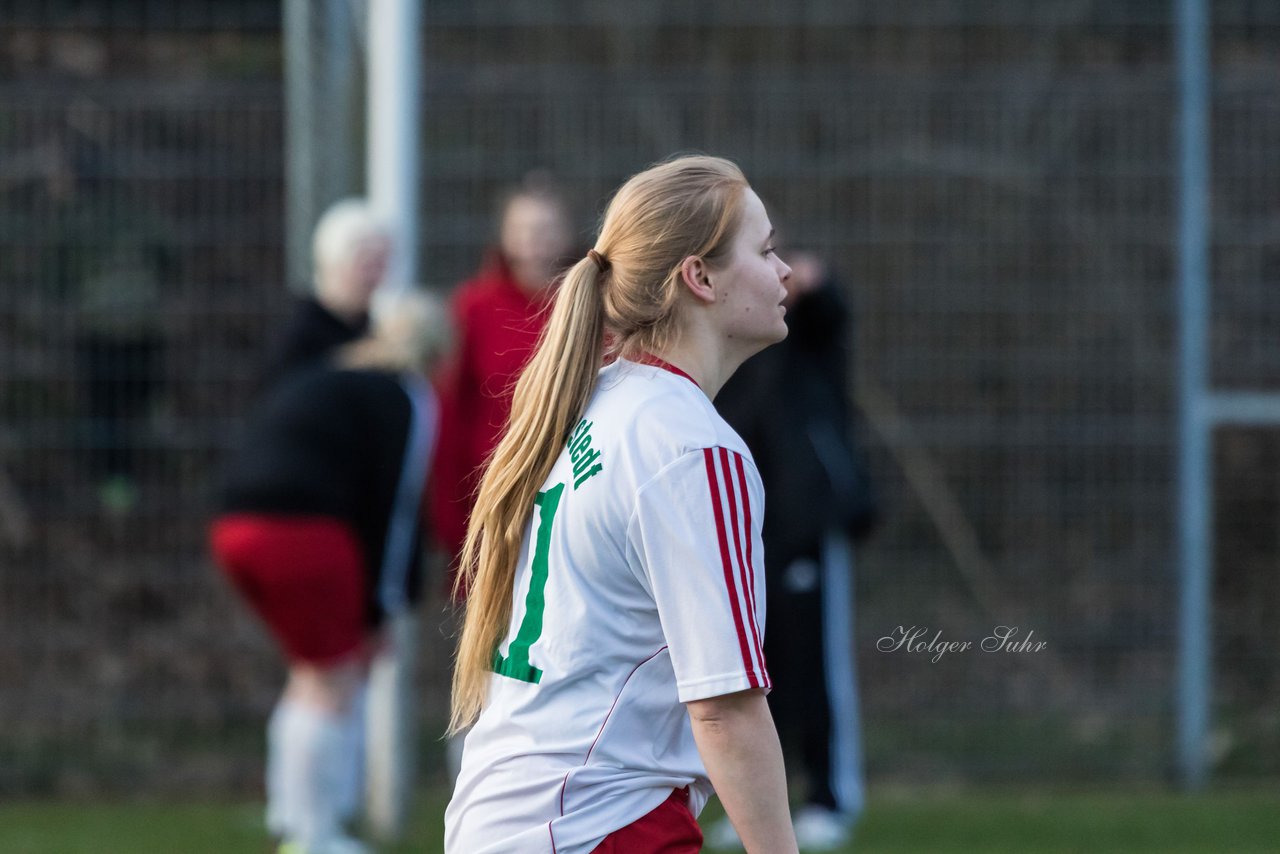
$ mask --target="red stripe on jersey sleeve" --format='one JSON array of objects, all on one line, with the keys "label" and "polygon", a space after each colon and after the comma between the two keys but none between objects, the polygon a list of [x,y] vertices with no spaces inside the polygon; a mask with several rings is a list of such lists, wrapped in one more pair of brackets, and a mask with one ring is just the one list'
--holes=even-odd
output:
[{"label": "red stripe on jersey sleeve", "polygon": [[[759,671],[764,672],[764,659],[755,617],[754,587],[749,575],[751,570],[744,560],[742,543],[744,531],[740,531],[736,494],[738,490],[742,489],[742,503],[745,511],[750,502],[745,490],[745,483],[734,476],[734,470],[730,463],[730,452],[724,448],[720,448],[720,455],[727,482],[728,508],[732,525],[734,550],[736,554],[739,577],[742,584],[747,613],[746,623],[750,631],[755,662],[759,662]],[[750,537],[749,526],[745,532],[748,541]],[[751,669],[756,669],[754,662]]]},{"label": "red stripe on jersey sleeve", "polygon": [[735,578],[728,543],[718,475],[717,476],[713,449],[708,448],[704,450],[704,460],[707,472],[711,503],[716,523],[718,541],[728,594],[743,661],[751,688],[760,687],[753,664],[747,634],[739,604]]},{"label": "red stripe on jersey sleeve", "polygon": [[761,669],[767,688],[772,686],[767,674],[767,665],[763,652],[763,635],[759,627],[752,549],[753,538],[752,533],[750,492],[745,474],[742,455],[735,453],[736,469],[743,502],[745,529],[747,580],[753,629],[757,640]]}]

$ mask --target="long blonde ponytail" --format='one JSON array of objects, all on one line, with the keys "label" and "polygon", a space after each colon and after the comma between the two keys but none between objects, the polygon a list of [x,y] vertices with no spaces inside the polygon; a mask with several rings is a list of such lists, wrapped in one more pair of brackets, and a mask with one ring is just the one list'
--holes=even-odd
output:
[{"label": "long blonde ponytail", "polygon": [[572,424],[584,409],[593,389],[600,361],[604,327],[597,263],[586,257],[571,268],[560,285],[552,313],[536,351],[515,386],[511,414],[505,434],[490,459],[471,512],[456,584],[466,591],[466,614],[455,660],[450,732],[467,727],[477,715],[485,697],[485,679],[492,666],[493,654],[511,617],[511,593],[523,531],[538,491],[554,465]]},{"label": "long blonde ponytail", "polygon": [[457,732],[474,722],[484,703],[494,655],[510,623],[514,580],[523,534],[539,491],[591,397],[606,348],[617,354],[658,348],[673,329],[679,294],[679,266],[685,257],[699,256],[712,263],[727,253],[739,220],[746,179],[735,163],[719,158],[696,155],[672,158],[632,177],[617,191],[606,212],[594,252],[568,270],[559,288],[550,318],[532,358],[516,384],[509,423],[482,476],[461,556],[457,586],[467,594],[466,613],[455,659],[450,732]]}]

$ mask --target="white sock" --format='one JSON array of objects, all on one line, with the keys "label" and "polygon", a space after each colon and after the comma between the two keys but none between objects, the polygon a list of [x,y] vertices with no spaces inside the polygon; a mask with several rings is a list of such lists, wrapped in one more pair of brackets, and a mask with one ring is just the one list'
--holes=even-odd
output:
[{"label": "white sock", "polygon": [[366,755],[365,742],[367,695],[367,682],[362,682],[354,694],[349,710],[343,720],[344,737],[342,781],[338,789],[336,804],[340,821],[352,821],[360,814],[364,799],[365,769]]},{"label": "white sock", "polygon": [[322,709],[282,699],[272,714],[268,729],[267,794],[267,826],[273,834],[306,844],[330,838],[338,832],[340,821],[337,805],[337,797],[342,786],[345,755],[345,736],[342,718]]},{"label": "white sock", "polygon": [[284,837],[291,822],[285,812],[283,775],[284,759],[283,754],[285,718],[284,701],[280,700],[276,704],[268,721],[267,734],[267,753],[265,769],[266,803],[266,827],[273,836]]}]

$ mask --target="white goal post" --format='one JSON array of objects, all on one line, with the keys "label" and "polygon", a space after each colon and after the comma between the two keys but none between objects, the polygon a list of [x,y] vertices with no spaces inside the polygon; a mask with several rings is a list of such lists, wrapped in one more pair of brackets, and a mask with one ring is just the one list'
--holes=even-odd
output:
[{"label": "white goal post", "polygon": [[[290,288],[305,290],[310,280],[310,234],[320,213],[340,197],[363,194],[390,229],[395,244],[383,288],[394,291],[417,286],[418,217],[420,136],[421,0],[283,0],[286,131],[286,255]],[[388,645],[372,663],[366,707],[365,812],[371,832],[380,840],[394,841],[403,835],[413,784],[413,760],[417,750],[413,723],[417,713],[413,680],[417,643],[416,618],[406,612],[388,618]],[[366,154],[362,177],[359,160],[361,150]],[[362,99],[365,122],[358,121]]]}]

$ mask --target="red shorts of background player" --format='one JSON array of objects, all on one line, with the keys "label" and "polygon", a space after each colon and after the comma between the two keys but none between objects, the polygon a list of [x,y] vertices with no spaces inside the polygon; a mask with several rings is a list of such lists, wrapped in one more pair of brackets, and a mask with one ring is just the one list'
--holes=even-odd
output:
[{"label": "red shorts of background player", "polygon": [[347,523],[328,517],[297,517],[244,514],[229,514],[214,521],[210,536],[212,552],[229,579],[268,626],[290,660],[323,666],[336,664],[353,653],[363,652],[366,637],[365,606],[367,579],[357,538]]},{"label": "red shorts of background player", "polygon": [[688,808],[689,792],[687,788],[674,790],[670,797],[655,809],[637,821],[610,834],[593,850],[592,854],[636,854],[641,851],[647,854],[697,854],[701,851],[703,838],[699,825]]}]

